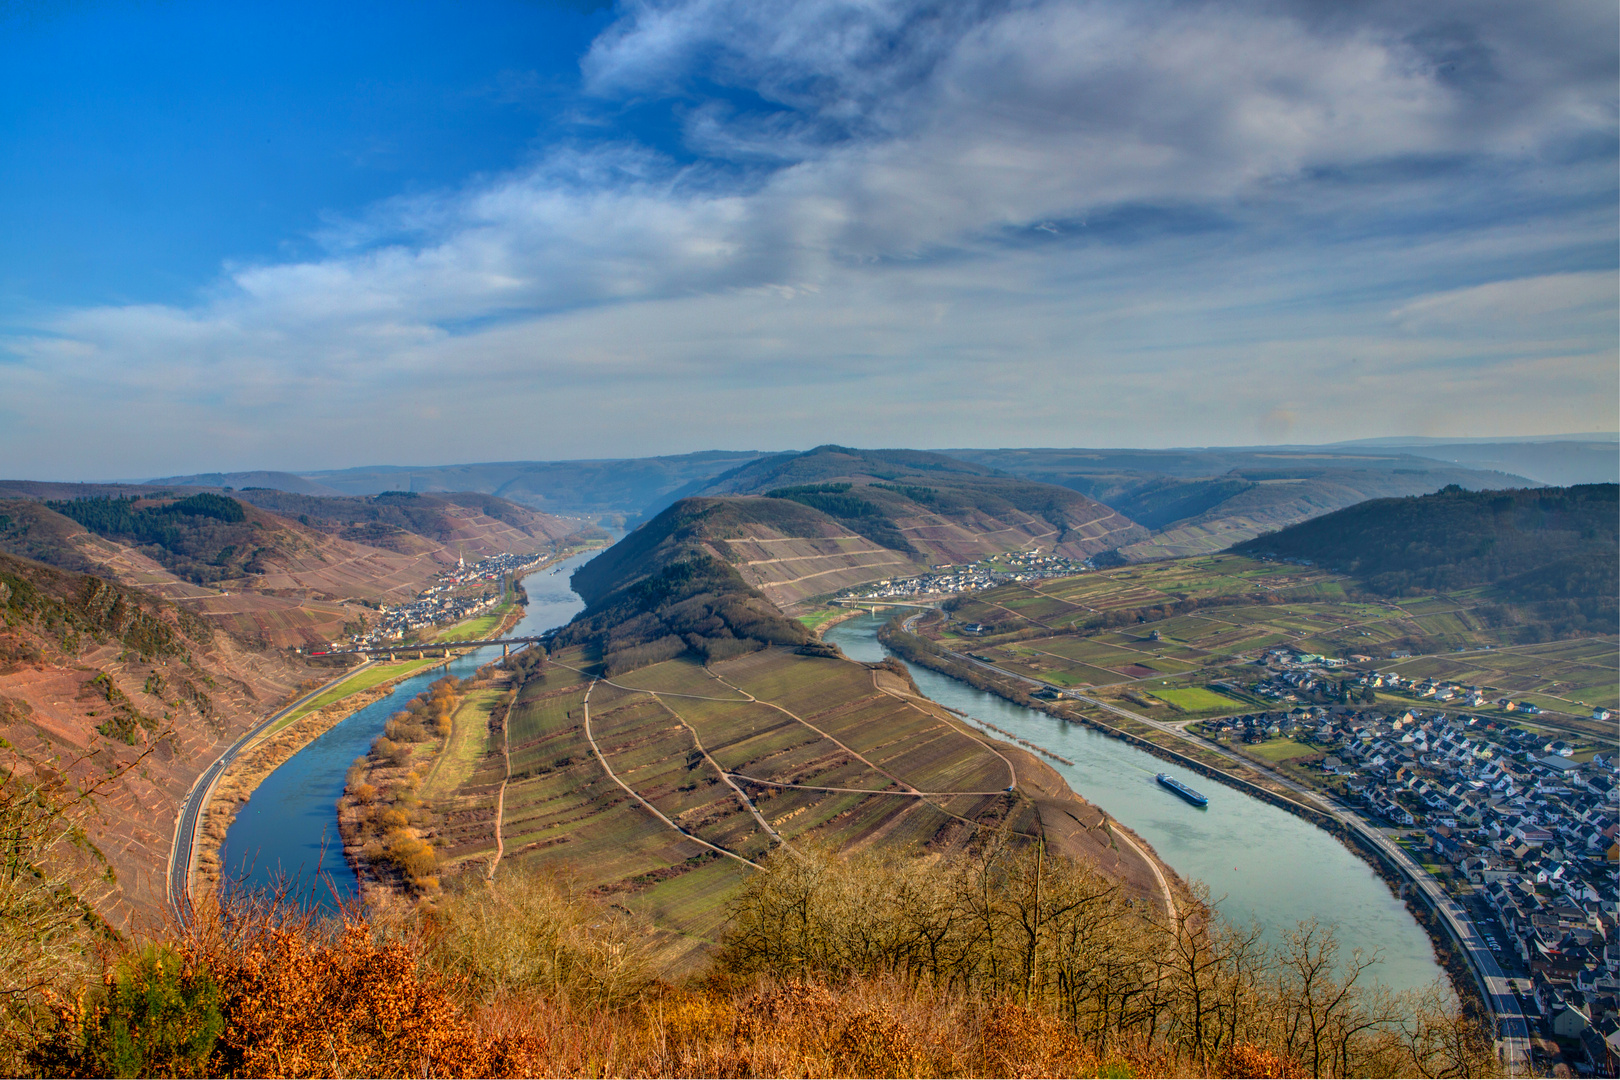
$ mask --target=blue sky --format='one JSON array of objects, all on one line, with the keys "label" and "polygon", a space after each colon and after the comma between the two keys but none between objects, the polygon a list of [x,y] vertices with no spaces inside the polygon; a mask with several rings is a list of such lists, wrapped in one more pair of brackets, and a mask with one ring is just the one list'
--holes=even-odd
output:
[{"label": "blue sky", "polygon": [[87,3],[0,8],[0,473],[73,479],[222,469],[619,455],[814,445],[1221,445],[1399,435],[1521,435],[1617,428],[1617,17],[1613,3],[1007,2],[661,0],[655,3],[280,4]]}]

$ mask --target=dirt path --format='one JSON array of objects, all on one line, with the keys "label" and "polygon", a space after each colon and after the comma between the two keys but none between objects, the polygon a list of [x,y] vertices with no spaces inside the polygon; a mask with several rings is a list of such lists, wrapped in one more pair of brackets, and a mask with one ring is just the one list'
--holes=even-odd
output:
[{"label": "dirt path", "polygon": [[504,796],[511,777],[510,738],[510,709],[506,720],[503,724],[503,754],[505,762],[505,774],[498,792],[494,828],[496,851],[486,876],[486,881],[493,881],[498,866],[504,854],[504,845],[502,827],[504,816]]},{"label": "dirt path", "polygon": [[586,692],[583,704],[583,731],[593,752],[606,775],[644,808],[667,826],[692,842],[735,860],[759,869],[759,864],[693,835],[665,815],[633,789],[612,770],[594,738],[591,728],[589,705],[590,694],[599,680],[594,678]]},{"label": "dirt path", "polygon": [[1171,922],[1175,922],[1178,912],[1172,889],[1158,860],[1150,855],[1128,831],[1110,828],[1110,833],[1117,838],[1124,841],[1151,869],[1160,889],[1161,895]]},{"label": "dirt path", "polygon": [[704,746],[696,729],[666,703],[661,700],[657,693],[650,695],[690,733],[698,750],[736,795],[739,800],[760,826],[779,844],[793,854],[798,854],[764,817],[744,791],[732,779],[731,774],[721,767]]}]

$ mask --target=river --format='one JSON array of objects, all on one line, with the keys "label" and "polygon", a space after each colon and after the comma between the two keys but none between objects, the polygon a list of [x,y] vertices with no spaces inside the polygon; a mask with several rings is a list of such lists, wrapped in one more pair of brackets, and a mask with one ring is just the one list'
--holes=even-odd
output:
[{"label": "river", "polygon": [[[1225,916],[1238,922],[1258,921],[1270,937],[1310,916],[1338,926],[1342,943],[1382,954],[1376,977],[1394,990],[1413,988],[1444,977],[1425,932],[1372,869],[1334,838],[1304,820],[1206,777],[1189,774],[1180,777],[1209,797],[1208,808],[1196,809],[1155,784],[1155,773],[1174,770],[1144,751],[1078,724],[1068,725],[925,668],[908,665],[921,690],[934,700],[1001,727],[1076,762],[1073,766],[1049,761],[1077,793],[1107,811],[1153,845],[1161,857],[1185,878],[1204,881]],[[319,901],[330,899],[324,880],[339,896],[352,897],[358,883],[342,852],[335,813],[349,767],[382,731],[387,719],[446,671],[440,666],[401,682],[390,694],[334,726],[266,778],[239,813],[227,835],[221,862],[248,887],[272,885],[284,876],[295,878]],[[568,622],[584,605],[567,584],[572,571],[595,555],[591,551],[524,578],[529,604],[513,635],[529,636]],[[854,660],[877,661],[887,655],[875,635],[887,618],[862,615],[832,627],[825,635]],[[490,647],[449,663],[449,673],[464,677],[500,654]]]},{"label": "river", "polygon": [[[1082,797],[1108,812],[1154,846],[1160,857],[1186,879],[1202,880],[1226,917],[1243,925],[1258,920],[1269,938],[1311,916],[1338,927],[1341,943],[1380,953],[1383,961],[1373,972],[1381,983],[1397,990],[1419,987],[1439,978],[1449,986],[1426,933],[1373,869],[1336,839],[1305,820],[1209,778],[1183,770],[1178,777],[1208,797],[1208,808],[1195,808],[1155,783],[1157,772],[1178,773],[1174,767],[1140,749],[1080,724],[1065,724],[1044,713],[1028,709],[927,668],[907,664],[919,687],[928,698],[1000,727],[1075,762],[1073,767],[1046,759]],[[890,616],[861,615],[830,628],[824,636],[852,658],[870,662],[888,655],[875,635]]]},{"label": "river", "polygon": [[[463,678],[500,655],[500,649],[489,646],[400,682],[388,695],[341,721],[283,764],[259,785],[229,828],[221,855],[227,877],[239,877],[247,887],[270,887],[284,878],[296,879],[300,890],[326,905],[333,891],[345,898],[354,896],[358,881],[343,855],[335,808],[345,788],[347,770],[357,757],[365,754],[390,717],[447,672]],[[599,553],[592,550],[522,578],[528,601],[522,620],[509,633],[513,636],[531,636],[566,623],[583,608],[583,602],[567,584],[572,571]]]}]

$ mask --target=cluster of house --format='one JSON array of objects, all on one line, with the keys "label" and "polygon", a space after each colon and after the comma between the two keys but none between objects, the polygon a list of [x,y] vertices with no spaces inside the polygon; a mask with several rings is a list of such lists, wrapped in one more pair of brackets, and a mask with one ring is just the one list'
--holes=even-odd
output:
[{"label": "cluster of house", "polygon": [[[1528,715],[1539,715],[1543,710],[1531,701],[1516,701],[1507,697],[1489,698],[1485,689],[1476,685],[1464,685],[1430,678],[1420,679],[1405,678],[1396,674],[1370,671],[1355,679],[1355,685],[1399,692],[1415,698],[1476,708],[1494,706],[1506,712],[1518,712]],[[1599,709],[1594,711],[1594,718],[1609,719],[1608,710]]]},{"label": "cluster of house", "polygon": [[[1274,673],[1252,687],[1259,695],[1275,700],[1295,702],[1307,695],[1322,693],[1338,694],[1342,687],[1354,692],[1367,689],[1398,693],[1415,699],[1470,708],[1495,708],[1505,712],[1534,716],[1543,713],[1541,707],[1530,701],[1516,701],[1508,697],[1491,698],[1485,688],[1426,678],[1416,679],[1389,672],[1363,671],[1342,683],[1324,675],[1323,670],[1346,666],[1346,660],[1279,647],[1267,651],[1261,661]],[[1592,719],[1606,722],[1612,718],[1611,710],[1600,707],[1592,710]],[[1359,664],[1369,660],[1364,656],[1352,656],[1348,659]]]},{"label": "cluster of house", "polygon": [[1599,754],[1580,764],[1570,743],[1478,716],[1407,711],[1390,715],[1318,708],[1291,712],[1289,722],[1309,730],[1312,740],[1329,751],[1320,764],[1325,772],[1344,776],[1348,792],[1372,813],[1396,825],[1424,828],[1423,837],[1437,859],[1452,866],[1455,890],[1484,900],[1506,932],[1507,942],[1488,939],[1488,946],[1529,973],[1520,985],[1527,1010],[1542,1021],[1544,1032],[1584,1044],[1583,1054],[1602,1053],[1620,1028],[1620,943],[1617,939],[1617,864],[1620,860],[1620,775],[1615,753]]},{"label": "cluster of house", "polygon": [[1236,738],[1245,743],[1256,743],[1287,735],[1302,734],[1308,725],[1300,719],[1300,715],[1309,715],[1305,710],[1295,710],[1295,716],[1285,712],[1273,712],[1226,717],[1204,722],[1203,730],[1213,737],[1227,739]]},{"label": "cluster of house", "polygon": [[474,591],[468,587],[500,583],[508,576],[516,575],[540,562],[544,556],[503,554],[480,560],[470,566],[461,557],[456,568],[437,575],[436,582],[406,605],[380,608],[377,624],[355,640],[363,645],[402,640],[410,632],[428,627],[458,622],[474,616],[498,604],[502,598],[501,590],[478,589]]},{"label": "cluster of house", "polygon": [[932,567],[930,573],[906,578],[885,579],[872,584],[847,590],[838,598],[862,601],[871,601],[904,597],[933,596],[982,590],[1005,584],[1046,578],[1070,576],[1092,569],[1088,562],[1078,561],[1061,556],[1026,553],[1015,553],[1009,556],[1000,556],[998,560],[1015,568],[1010,572],[993,568],[990,560],[964,565],[942,564]]},{"label": "cluster of house", "polygon": [[470,566],[466,564],[464,556],[459,558],[456,568],[441,573],[435,579],[441,588],[485,582],[499,582],[507,577],[518,575],[536,565],[546,557],[541,554],[522,555],[503,553],[479,560]]}]

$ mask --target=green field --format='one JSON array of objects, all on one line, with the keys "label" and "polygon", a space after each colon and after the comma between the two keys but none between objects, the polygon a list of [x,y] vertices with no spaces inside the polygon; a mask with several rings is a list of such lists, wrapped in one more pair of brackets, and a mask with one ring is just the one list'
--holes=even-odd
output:
[{"label": "green field", "polygon": [[454,625],[432,640],[437,641],[480,640],[491,636],[515,605],[508,604],[499,606],[489,613]]},{"label": "green field", "polygon": [[279,721],[270,729],[271,733],[278,731],[295,721],[351,695],[373,687],[390,680],[408,676],[444,663],[442,657],[394,662],[379,662],[358,672],[294,711]]},{"label": "green field", "polygon": [[453,717],[451,734],[445,747],[435,760],[423,782],[421,790],[423,797],[431,799],[452,793],[469,779],[488,750],[488,725],[490,714],[507,692],[497,689],[470,691]]},{"label": "green field", "polygon": [[1246,745],[1239,747],[1243,752],[1248,753],[1272,763],[1276,763],[1299,757],[1317,754],[1323,752],[1318,749],[1291,739],[1277,738],[1260,743]]},{"label": "green field", "polygon": [[[1253,662],[1266,649],[1279,645],[1332,657],[1366,657],[1366,666],[1412,678],[1434,678],[1482,688],[1489,695],[1532,701],[1583,732],[1592,707],[1620,704],[1620,644],[1613,635],[1531,643],[1540,630],[1502,621],[1501,598],[1487,588],[1393,600],[1349,598],[1346,578],[1323,570],[1219,554],[999,588],[965,596],[952,613],[954,626],[975,621],[991,627],[990,633],[947,641],[954,650],[986,654],[1010,670],[1060,686],[1093,686],[1101,696],[1124,703],[1134,684],[1187,711],[1249,707],[1237,701],[1225,706],[1183,694],[1212,679],[1247,686],[1258,678]],[[1057,623],[1027,616],[1043,610],[1053,596],[1087,607]],[[1387,701],[1414,704],[1421,699],[1385,694]],[[1171,676],[1165,694],[1153,688],[1162,676]],[[1412,653],[1410,659],[1391,658],[1396,651]]]},{"label": "green field", "polygon": [[1244,703],[1207,689],[1193,687],[1174,689],[1156,689],[1151,691],[1152,695],[1183,711],[1190,712],[1229,711],[1241,711],[1245,708]]},{"label": "green field", "polygon": [[848,614],[848,609],[837,607],[814,611],[796,616],[798,621],[813,630],[835,619]]}]

